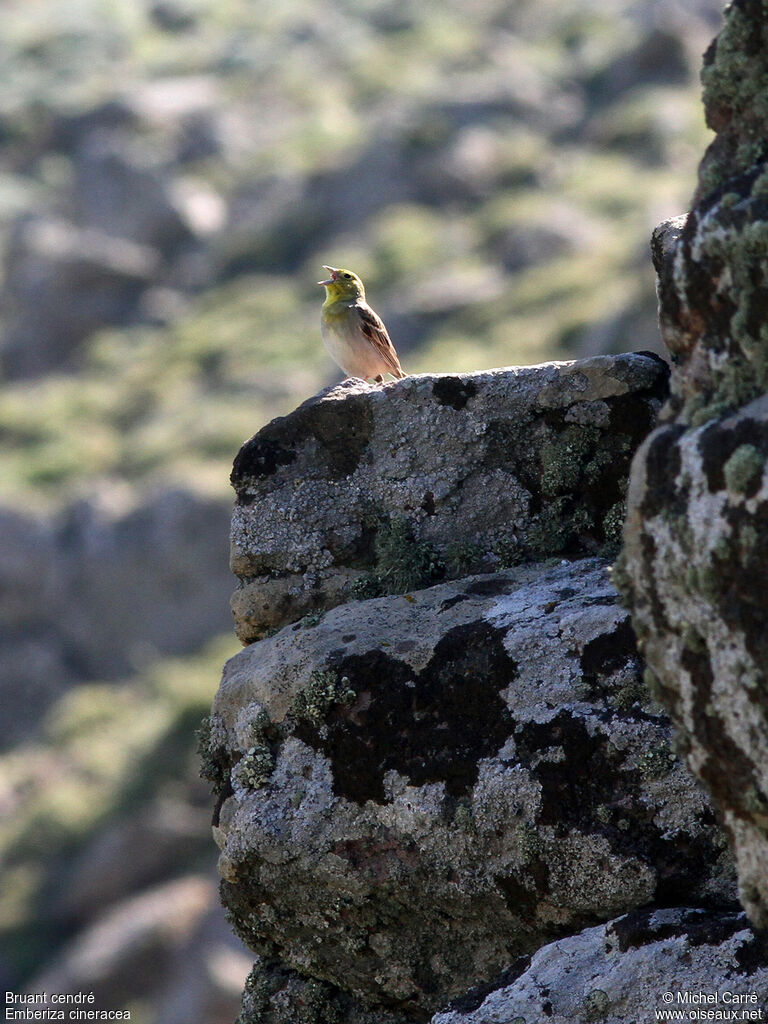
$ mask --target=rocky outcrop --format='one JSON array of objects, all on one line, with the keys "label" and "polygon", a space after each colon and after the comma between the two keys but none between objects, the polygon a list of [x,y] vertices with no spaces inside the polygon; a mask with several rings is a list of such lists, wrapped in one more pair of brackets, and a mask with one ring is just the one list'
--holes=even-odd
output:
[{"label": "rocky outcrop", "polygon": [[[432,1018],[431,1024],[567,1024],[597,1022],[604,1024],[636,1024],[667,1012],[692,1021],[694,1012],[713,1014],[703,1019],[758,1020],[768,1000],[768,952],[764,935],[754,932],[743,913],[711,912],[690,908],[641,909],[541,947],[535,954],[517,957],[491,982],[473,987]],[[237,1024],[295,1024],[296,1020],[331,1021],[335,1024],[410,1024],[410,1019],[398,1013],[367,1007],[334,986],[306,978],[274,963],[259,960],[246,982],[242,1011]]]},{"label": "rocky outcrop", "polygon": [[653,245],[658,274],[662,333],[676,361],[671,380],[672,398],[662,418],[667,421],[646,440],[633,463],[623,557],[616,578],[629,605],[643,653],[656,679],[655,690],[678,726],[688,762],[713,796],[734,843],[743,902],[755,924],[768,925],[768,668],[766,581],[768,577],[768,486],[765,469],[768,452],[768,293],[765,284],[768,267],[768,108],[765,90],[768,47],[768,10],[755,0],[737,0],[726,9],[725,28],[707,53],[703,75],[708,123],[718,132],[702,163],[691,213],[656,229]]},{"label": "rocky outcrop", "polygon": [[237,932],[252,948],[374,1003],[424,1017],[472,984],[494,977],[511,959],[556,937],[627,909],[656,902],[726,903],[734,895],[727,859],[704,796],[669,749],[669,724],[647,701],[631,629],[601,560],[586,559],[553,567],[526,566],[396,597],[354,603],[329,611],[318,625],[288,627],[230,660],[212,712],[210,751],[228,795],[216,831],[222,850],[223,898]]},{"label": "rocky outcrop", "polygon": [[420,375],[383,388],[351,380],[308,401],[289,416],[271,422],[241,448],[231,477],[238,496],[232,527],[232,569],[242,581],[232,601],[239,635],[247,643],[274,629],[352,598],[404,592],[450,578],[556,554],[591,554],[614,549],[624,512],[624,488],[631,455],[650,428],[666,388],[666,365],[656,357],[636,354],[454,376]]},{"label": "rocky outcrop", "polygon": [[768,973],[765,937],[754,933],[743,914],[706,914],[697,909],[639,910],[544,947],[530,957],[521,958],[492,985],[473,990],[433,1018],[432,1024],[519,1024],[523,1022],[629,1024],[641,1021],[668,1018],[654,1015],[668,1011],[684,1015],[668,1019],[694,1020],[693,1012],[721,1014],[699,1019],[760,1019],[758,1015],[768,1002]]},{"label": "rocky outcrop", "polygon": [[[622,508],[625,466],[662,397],[667,369],[654,357],[639,355],[453,377],[416,377],[380,387],[350,381],[313,399],[246,442],[236,461],[233,562],[247,584],[234,597],[242,635],[255,641],[227,664],[204,739],[204,771],[219,795],[214,833],[221,850],[222,898],[236,933],[261,956],[246,988],[241,1021],[279,1024],[305,1016],[353,1023],[423,1021],[477,984],[486,984],[543,945],[638,908],[681,904],[714,909],[735,906],[734,878],[725,842],[703,794],[672,750],[670,724],[647,691],[630,621],[607,574],[608,520]],[[513,557],[501,558],[498,537],[506,538]]]},{"label": "rocky outcrop", "polygon": [[236,460],[233,565],[242,581],[234,603],[242,638],[255,642],[228,664],[210,721],[205,770],[218,789],[223,900],[237,932],[261,956],[246,990],[241,1023],[323,1018],[351,1024],[429,1020],[436,1024],[603,1020],[620,1024],[686,1006],[685,993],[702,993],[701,1004],[760,1011],[768,995],[768,948],[734,906],[730,862],[708,801],[670,749],[670,726],[654,697],[669,709],[688,763],[710,792],[733,842],[743,903],[757,928],[768,923],[768,772],[766,602],[768,403],[765,314],[768,267],[768,110],[765,99],[768,12],[755,0],[735,0],[704,64],[705,102],[716,139],[705,157],[691,214],[661,226],[653,236],[663,336],[674,357],[670,397],[656,430],[641,444],[632,464],[623,552],[612,576],[631,612],[645,673],[630,624],[604,571],[609,520],[621,510],[625,466],[657,400],[658,363],[641,357],[446,378],[418,377],[376,389],[353,382],[318,397],[253,437]]}]

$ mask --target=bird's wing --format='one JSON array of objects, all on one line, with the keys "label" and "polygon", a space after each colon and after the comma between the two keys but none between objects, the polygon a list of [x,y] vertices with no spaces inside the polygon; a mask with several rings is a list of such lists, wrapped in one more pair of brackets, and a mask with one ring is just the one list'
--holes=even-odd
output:
[{"label": "bird's wing", "polygon": [[375,311],[364,302],[357,302],[355,306],[360,320],[360,326],[363,333],[369,340],[389,367],[392,374],[397,377],[405,376],[400,365],[399,360],[384,323]]}]

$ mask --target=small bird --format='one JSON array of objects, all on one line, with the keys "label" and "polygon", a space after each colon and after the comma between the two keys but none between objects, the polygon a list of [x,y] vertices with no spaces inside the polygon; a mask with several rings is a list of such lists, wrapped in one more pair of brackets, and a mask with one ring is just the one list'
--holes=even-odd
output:
[{"label": "small bird", "polygon": [[321,313],[321,328],[324,345],[331,357],[347,375],[364,379],[373,378],[380,383],[387,372],[398,379],[406,377],[383,321],[366,302],[363,283],[357,275],[347,270],[324,266],[331,277],[317,283],[327,290]]}]

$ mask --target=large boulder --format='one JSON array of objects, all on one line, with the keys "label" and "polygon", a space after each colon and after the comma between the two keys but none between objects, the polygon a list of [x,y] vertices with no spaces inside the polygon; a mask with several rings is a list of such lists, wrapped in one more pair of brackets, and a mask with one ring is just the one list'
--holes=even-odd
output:
[{"label": "large boulder", "polygon": [[689,214],[657,228],[652,247],[658,275],[662,334],[675,359],[671,382],[672,398],[662,417],[666,421],[645,442],[633,463],[624,552],[615,577],[630,608],[643,653],[656,679],[655,690],[678,726],[690,766],[709,789],[733,838],[743,902],[755,924],[768,925],[768,603],[765,582],[768,577],[768,328],[768,153],[765,142],[768,125],[765,84],[768,71],[768,8],[756,0],[737,0],[726,8],[724,29],[707,52],[703,74],[707,120],[718,133],[701,164],[698,190]]},{"label": "large boulder", "polygon": [[730,864],[706,799],[669,747],[670,727],[644,689],[628,613],[619,606],[603,560],[589,558],[552,565],[527,565],[407,594],[347,604],[313,622],[297,623],[247,648],[229,662],[213,710],[206,771],[218,782],[222,804],[217,829],[223,898],[236,931],[254,950],[368,1002],[423,1019],[472,985],[494,977],[514,958],[584,926],[651,903],[727,904],[735,898]]},{"label": "large boulder", "polygon": [[239,634],[248,643],[281,626],[354,597],[406,591],[445,579],[556,554],[597,554],[617,542],[624,513],[624,489],[631,456],[651,426],[666,391],[667,366],[657,357],[637,353],[461,375],[419,375],[382,387],[350,380],[311,399],[289,415],[267,425],[241,448],[231,478],[238,496],[232,527],[232,568],[241,581],[232,601]]},{"label": "large boulder", "polygon": [[714,914],[687,907],[656,910],[640,910],[543,947],[531,957],[520,958],[492,984],[474,989],[433,1018],[432,1024],[499,1024],[599,1022],[603,1024],[629,1024],[649,1020],[760,1020],[768,999],[768,950],[764,937],[752,931],[743,913]]}]

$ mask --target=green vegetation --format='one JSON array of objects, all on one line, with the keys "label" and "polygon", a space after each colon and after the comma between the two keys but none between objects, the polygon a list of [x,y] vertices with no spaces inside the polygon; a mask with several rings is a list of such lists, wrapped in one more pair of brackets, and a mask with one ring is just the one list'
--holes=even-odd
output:
[{"label": "green vegetation", "polygon": [[[445,577],[446,565],[430,543],[417,541],[410,523],[402,517],[395,518],[378,522],[374,543],[375,568],[372,572],[355,580],[350,589],[353,598],[364,599],[389,594],[401,594],[428,586]],[[466,557],[466,552],[457,552],[455,557]]]},{"label": "green vegetation", "polygon": [[67,924],[66,890],[50,887],[51,874],[61,879],[76,871],[79,855],[108,830],[122,828],[139,813],[184,814],[196,822],[196,831],[181,841],[159,879],[179,876],[192,869],[210,865],[213,855],[207,825],[210,814],[209,789],[199,780],[194,728],[210,704],[211,692],[224,657],[232,653],[233,641],[227,636],[208,645],[197,657],[160,661],[140,676],[120,683],[78,686],[54,706],[37,741],[18,747],[0,758],[0,771],[5,799],[14,809],[0,822],[0,861],[5,882],[0,909],[0,954],[13,971],[22,973],[40,965],[60,939],[60,933]]},{"label": "green vegetation", "polygon": [[353,704],[356,698],[356,693],[351,687],[349,677],[339,677],[337,672],[330,670],[316,670],[311,673],[307,687],[296,694],[291,707],[292,714],[299,719],[304,719],[316,727],[320,725],[333,705],[340,704],[348,707]]}]

